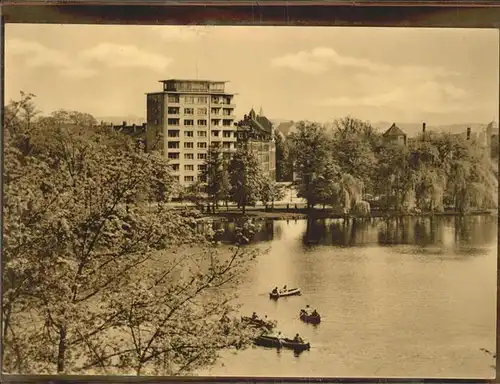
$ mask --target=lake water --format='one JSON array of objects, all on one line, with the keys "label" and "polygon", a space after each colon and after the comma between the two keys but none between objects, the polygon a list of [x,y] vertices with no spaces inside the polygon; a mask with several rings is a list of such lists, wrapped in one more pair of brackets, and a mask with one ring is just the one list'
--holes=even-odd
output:
[{"label": "lake water", "polygon": [[[345,223],[341,220],[320,220],[309,223],[305,220],[264,222],[253,246],[269,250],[257,259],[239,290],[239,299],[243,305],[242,314],[249,315],[254,311],[278,321],[278,330],[293,337],[297,331],[313,348],[296,357],[291,350],[280,351],[256,347],[236,353],[224,352],[216,366],[197,373],[201,375],[246,376],[439,377],[494,378],[493,360],[479,348],[495,350],[496,320],[497,216],[473,216],[464,218],[433,218],[375,219]],[[267,293],[275,286],[285,285],[301,287],[303,295],[270,301]],[[307,304],[317,309],[322,316],[322,323],[316,327],[301,322],[298,318],[299,310]]]}]

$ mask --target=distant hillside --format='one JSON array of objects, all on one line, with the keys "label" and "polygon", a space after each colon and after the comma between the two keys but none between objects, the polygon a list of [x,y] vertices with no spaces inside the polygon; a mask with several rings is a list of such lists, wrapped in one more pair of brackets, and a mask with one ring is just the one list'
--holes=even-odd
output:
[{"label": "distant hillside", "polygon": [[[472,132],[477,132],[482,131],[485,129],[489,122],[487,123],[467,123],[459,124],[439,125],[435,125],[428,123],[426,125],[426,131],[432,131],[445,132],[456,133],[465,132],[468,126],[471,128]],[[400,123],[396,122],[396,125],[400,128],[410,137],[418,135],[422,130],[422,123]],[[377,122],[372,124],[376,129],[382,132],[386,130],[391,126],[393,122]],[[495,125],[498,127],[498,124]]]},{"label": "distant hillside", "polygon": [[[474,132],[482,131],[485,129],[489,122],[485,123],[470,123],[456,124],[440,125],[426,124],[426,130],[429,131],[447,132],[456,133],[465,132],[468,126]],[[410,137],[418,135],[422,130],[422,123],[412,123],[396,122],[396,125],[404,131]],[[386,131],[394,122],[390,122],[381,121],[372,123],[373,127],[378,131],[382,133]],[[283,119],[270,119],[275,126],[283,122],[288,122],[291,120]],[[330,129],[334,129],[333,122],[325,122],[325,126]],[[499,123],[494,123],[497,128]]]}]

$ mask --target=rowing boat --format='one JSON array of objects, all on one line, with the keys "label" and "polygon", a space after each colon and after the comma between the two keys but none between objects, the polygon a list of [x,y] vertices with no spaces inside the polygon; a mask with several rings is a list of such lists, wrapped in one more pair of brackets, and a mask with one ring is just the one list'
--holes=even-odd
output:
[{"label": "rowing boat", "polygon": [[279,339],[273,336],[263,336],[265,335],[259,337],[254,340],[255,345],[260,346],[271,348],[285,348],[292,349],[296,351],[304,351],[310,349],[310,343],[300,342],[285,338],[283,339]]},{"label": "rowing boat", "polygon": [[251,317],[247,317],[243,316],[242,318],[241,316],[241,320],[246,323],[257,328],[265,328],[269,330],[270,330],[276,327],[277,323],[274,321],[267,320],[256,318],[258,319],[254,319]]},{"label": "rowing boat", "polygon": [[319,314],[315,315],[309,314],[307,313],[303,310],[301,310],[300,313],[299,318],[304,322],[312,324],[319,324],[321,321],[321,317]]},{"label": "rowing boat", "polygon": [[277,293],[272,292],[269,294],[271,299],[277,299],[281,297],[283,297],[299,295],[301,294],[301,292],[300,288],[292,288],[290,289],[277,291],[279,292]]}]

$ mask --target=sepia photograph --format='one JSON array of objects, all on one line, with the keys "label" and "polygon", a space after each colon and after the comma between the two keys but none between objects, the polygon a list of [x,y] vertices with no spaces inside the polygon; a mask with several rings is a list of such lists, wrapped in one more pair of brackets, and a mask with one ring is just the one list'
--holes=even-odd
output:
[{"label": "sepia photograph", "polygon": [[45,24],[5,24],[2,285],[2,372],[10,374],[259,377],[405,377],[491,379],[496,373],[499,117],[499,29],[268,26],[228,26]]}]

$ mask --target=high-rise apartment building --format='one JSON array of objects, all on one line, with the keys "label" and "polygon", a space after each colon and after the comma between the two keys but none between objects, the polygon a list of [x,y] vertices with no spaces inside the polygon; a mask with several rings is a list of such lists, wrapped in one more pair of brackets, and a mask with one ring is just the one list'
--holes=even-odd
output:
[{"label": "high-rise apartment building", "polygon": [[203,169],[209,146],[219,146],[223,151],[228,153],[234,151],[237,139],[236,133],[233,98],[235,94],[227,93],[225,89],[225,82],[215,81],[171,79],[159,81],[163,84],[162,92],[147,93],[147,121],[148,129],[146,143],[146,147],[149,151],[154,148],[160,149],[165,157],[169,159],[174,174],[182,185],[186,186],[198,180],[200,173]]}]

